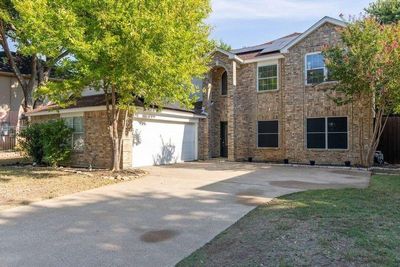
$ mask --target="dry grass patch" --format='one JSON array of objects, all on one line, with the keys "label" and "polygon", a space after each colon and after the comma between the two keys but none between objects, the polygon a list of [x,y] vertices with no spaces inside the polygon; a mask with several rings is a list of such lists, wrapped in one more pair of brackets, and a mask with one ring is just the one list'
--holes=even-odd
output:
[{"label": "dry grass patch", "polygon": [[[81,171],[67,171],[60,169],[26,166],[20,167],[16,166],[14,167],[0,167],[0,210],[22,205],[27,205],[33,202],[48,199],[95,188],[120,182],[126,180],[131,180],[143,176],[145,173],[139,170],[126,172],[119,174],[112,174],[108,171],[95,171],[86,173]],[[125,179],[116,179],[120,177]]]}]

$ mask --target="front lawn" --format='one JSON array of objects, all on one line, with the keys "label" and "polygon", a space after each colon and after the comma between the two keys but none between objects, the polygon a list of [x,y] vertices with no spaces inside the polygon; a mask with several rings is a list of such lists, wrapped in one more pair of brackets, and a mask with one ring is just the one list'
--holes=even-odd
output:
[{"label": "front lawn", "polygon": [[[21,167],[0,167],[0,210],[9,208],[20,205],[27,205],[33,202],[87,190],[115,183],[122,181],[122,179],[113,179],[109,171],[95,171],[87,174],[72,172],[67,172],[60,169],[26,166]],[[120,172],[129,179],[146,174],[139,170],[126,173]]]},{"label": "front lawn", "polygon": [[301,265],[334,266],[400,266],[400,176],[374,176],[371,180],[371,186],[365,189],[323,190],[303,192],[282,197],[267,205],[258,207],[219,235],[209,243],[179,263],[178,266],[297,266]]}]

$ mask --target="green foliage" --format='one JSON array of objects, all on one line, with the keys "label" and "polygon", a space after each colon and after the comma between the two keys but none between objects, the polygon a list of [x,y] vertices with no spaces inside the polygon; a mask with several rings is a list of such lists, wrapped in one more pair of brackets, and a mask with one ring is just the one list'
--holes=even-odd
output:
[{"label": "green foliage", "polygon": [[19,141],[19,145],[22,151],[32,158],[33,161],[39,164],[41,164],[43,159],[43,154],[44,154],[43,150],[42,137],[41,139],[42,133],[42,125],[40,124],[33,124],[22,130],[19,136],[21,138]]},{"label": "green foliage", "polygon": [[[133,106],[137,97],[144,99],[146,105],[154,105],[161,106],[166,103],[177,102],[184,106],[192,106],[190,95],[196,90],[191,81],[193,77],[201,77],[207,72],[209,59],[205,56],[213,49],[212,43],[208,40],[209,28],[204,22],[211,10],[208,0],[171,0],[159,1],[131,0],[115,2],[110,0],[96,1],[76,1],[58,0],[57,2],[70,18],[67,23],[63,23],[62,31],[67,32],[74,30],[73,41],[67,40],[64,45],[73,55],[75,62],[75,76],[60,83],[52,83],[40,92],[50,96],[56,103],[63,103],[68,95],[78,96],[85,86],[90,86],[98,89],[107,90],[114,87],[118,95],[119,108],[124,108]],[[46,19],[37,15],[33,9],[25,14],[41,21]],[[24,0],[24,6],[34,5],[38,0]],[[46,34],[45,29],[35,29],[37,35]],[[49,5],[50,1],[41,0]],[[25,12],[25,7],[19,11]],[[81,30],[70,29],[77,27]]]},{"label": "green foliage", "polygon": [[400,19],[400,1],[398,0],[378,0],[377,2],[371,3],[369,7],[365,9],[367,13],[371,15],[376,18],[379,22],[384,23],[382,24],[397,23]]},{"label": "green foliage", "polygon": [[379,22],[372,18],[367,18],[351,23],[341,32],[343,46],[330,47],[324,52],[327,66],[330,71],[332,79],[338,81],[335,89],[340,92],[344,93],[345,97],[337,100],[340,102],[345,103],[352,100],[356,97],[363,95],[373,96],[376,110],[380,110],[384,109],[385,114],[400,112],[400,48],[399,44],[400,36],[400,24],[396,24],[380,25]]},{"label": "green foliage", "polygon": [[220,48],[226,51],[231,51],[232,49],[231,45],[228,45],[230,44],[224,42],[223,40],[220,40],[216,42],[216,47]]},{"label": "green foliage", "polygon": [[0,20],[4,21],[7,25],[12,25],[8,33],[9,37],[15,42],[18,52],[24,55],[32,55],[36,54],[40,56],[42,60],[46,60],[50,61],[54,60],[59,56],[61,52],[65,51],[65,47],[72,43],[79,45],[85,45],[79,42],[80,35],[84,33],[77,23],[73,14],[68,9],[64,7],[66,1],[61,1],[57,0],[53,1],[39,0],[30,1],[20,0],[4,0],[0,5],[1,9],[0,14]]},{"label": "green foliage", "polygon": [[20,135],[21,139],[21,147],[23,151],[33,159],[36,163],[40,164],[45,163],[54,166],[69,159],[71,154],[71,139],[72,129],[68,128],[62,120],[55,121],[51,121],[44,123],[32,124],[22,131]]}]

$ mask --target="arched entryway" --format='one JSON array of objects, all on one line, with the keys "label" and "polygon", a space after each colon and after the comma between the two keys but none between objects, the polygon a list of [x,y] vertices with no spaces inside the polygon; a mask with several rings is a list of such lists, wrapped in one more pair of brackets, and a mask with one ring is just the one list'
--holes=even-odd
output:
[{"label": "arched entryway", "polygon": [[209,105],[208,109],[209,119],[209,151],[211,157],[228,157],[228,144],[229,140],[228,129],[228,106],[229,84],[230,79],[228,70],[222,66],[214,66],[210,72],[210,85],[208,95]]}]

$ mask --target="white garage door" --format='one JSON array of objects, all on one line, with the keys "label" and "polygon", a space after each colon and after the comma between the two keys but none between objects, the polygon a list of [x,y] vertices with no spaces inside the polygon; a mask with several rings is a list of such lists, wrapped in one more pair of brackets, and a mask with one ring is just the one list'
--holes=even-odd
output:
[{"label": "white garage door", "polygon": [[132,162],[134,167],[157,165],[171,164],[186,161],[192,161],[197,159],[196,142],[197,135],[196,132],[196,125],[193,123],[169,122],[161,121],[141,120],[133,122],[133,130],[134,134]]}]

